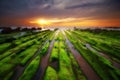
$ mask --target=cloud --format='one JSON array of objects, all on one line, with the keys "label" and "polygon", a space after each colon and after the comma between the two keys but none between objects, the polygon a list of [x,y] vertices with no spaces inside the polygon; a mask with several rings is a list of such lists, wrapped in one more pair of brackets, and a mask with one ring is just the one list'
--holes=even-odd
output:
[{"label": "cloud", "polygon": [[1,20],[5,18],[8,19],[15,19],[22,20],[29,19],[42,18],[40,17],[47,18],[51,18],[49,19],[57,18],[61,19],[66,18],[64,19],[72,17],[73,18],[79,18],[94,19],[108,19],[115,18],[113,19],[119,18],[120,14],[120,0],[0,0],[0,18]]},{"label": "cloud", "polygon": [[113,9],[117,9],[117,11],[120,7],[120,0],[100,0],[102,1],[91,0],[94,2],[89,2],[85,0],[85,2],[79,3],[76,4],[71,6],[72,5],[67,6],[66,9],[70,9],[83,8],[101,8],[106,9],[110,8]]}]

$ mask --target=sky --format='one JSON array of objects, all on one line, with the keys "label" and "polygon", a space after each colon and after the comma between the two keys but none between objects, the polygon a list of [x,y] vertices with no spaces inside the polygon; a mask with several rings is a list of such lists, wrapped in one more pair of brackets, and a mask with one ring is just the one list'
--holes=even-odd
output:
[{"label": "sky", "polygon": [[0,25],[8,25],[21,26],[21,25],[28,26],[91,26],[89,27],[94,26],[114,26],[119,27],[120,25],[120,0],[0,0]]}]

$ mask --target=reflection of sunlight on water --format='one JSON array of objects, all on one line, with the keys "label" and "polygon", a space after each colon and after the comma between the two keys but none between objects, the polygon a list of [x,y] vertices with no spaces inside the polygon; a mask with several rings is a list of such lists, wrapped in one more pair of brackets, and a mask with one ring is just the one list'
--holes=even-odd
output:
[{"label": "reflection of sunlight on water", "polygon": [[59,31],[58,29],[55,34],[55,37],[58,35]]},{"label": "reflection of sunlight on water", "polygon": [[57,36],[59,32],[63,32],[61,33],[65,35],[65,31],[69,30],[67,29],[71,30],[72,30],[72,29],[64,27],[65,28],[58,28],[57,32],[56,30],[56,34]]}]

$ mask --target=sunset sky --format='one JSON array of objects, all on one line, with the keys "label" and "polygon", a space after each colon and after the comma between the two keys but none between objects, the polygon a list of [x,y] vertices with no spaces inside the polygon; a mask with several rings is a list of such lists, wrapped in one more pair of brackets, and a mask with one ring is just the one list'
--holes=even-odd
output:
[{"label": "sunset sky", "polygon": [[13,25],[18,26],[22,25],[31,26],[118,26],[116,27],[120,26],[120,0],[0,0],[0,25]]}]

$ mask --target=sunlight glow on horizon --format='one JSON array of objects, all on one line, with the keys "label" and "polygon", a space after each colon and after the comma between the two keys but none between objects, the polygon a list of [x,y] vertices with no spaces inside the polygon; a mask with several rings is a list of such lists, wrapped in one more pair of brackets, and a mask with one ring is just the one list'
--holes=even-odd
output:
[{"label": "sunlight glow on horizon", "polygon": [[29,23],[34,25],[35,24],[43,27],[48,26],[71,26],[69,27],[74,26],[90,26],[88,27],[93,26],[97,26],[95,27],[100,26],[98,27],[103,26],[103,27],[106,26],[115,26],[120,25],[120,23],[117,22],[120,20],[117,21],[113,19],[107,20],[108,19],[104,20],[93,19],[87,18],[61,18],[63,19],[57,18],[50,18],[52,19],[48,18],[50,19],[42,18],[38,18],[36,19],[31,19],[29,22]]},{"label": "sunlight glow on horizon", "polygon": [[36,20],[30,21],[30,23],[34,23],[43,25],[48,24],[50,23],[46,20],[44,19],[38,19]]},{"label": "sunlight glow on horizon", "polygon": [[32,23],[36,24],[34,23],[39,24],[48,24],[61,23],[74,21],[79,19],[73,18],[69,18],[59,19],[55,18],[53,19],[38,19],[32,20],[28,23]]}]

